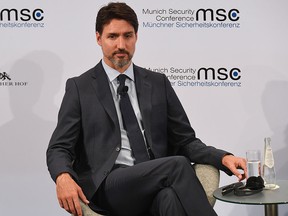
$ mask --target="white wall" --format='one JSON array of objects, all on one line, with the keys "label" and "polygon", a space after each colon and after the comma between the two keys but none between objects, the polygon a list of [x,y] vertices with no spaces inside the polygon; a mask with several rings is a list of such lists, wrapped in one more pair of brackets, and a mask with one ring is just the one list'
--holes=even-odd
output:
[{"label": "white wall", "polygon": [[[217,78],[205,80],[203,75],[190,82],[191,86],[178,86],[180,79],[176,79],[174,87],[186,110],[191,122],[199,137],[209,145],[225,149],[244,157],[246,149],[259,149],[263,151],[264,145],[264,137],[271,136],[276,162],[277,179],[288,179],[287,165],[288,139],[288,79],[287,62],[288,15],[286,11],[288,4],[286,0],[272,1],[267,0],[241,1],[184,0],[180,1],[134,1],[127,1],[135,10],[140,21],[139,36],[134,62],[141,66],[154,69],[165,68],[167,76],[176,75],[196,76],[200,68],[213,68],[220,77],[225,76],[217,73],[218,68],[228,69],[239,68],[241,78],[235,81],[230,78],[223,81]],[[0,136],[0,188],[0,215],[67,215],[58,205],[55,193],[55,187],[46,169],[45,153],[51,134],[56,124],[57,114],[64,92],[66,78],[80,74],[96,64],[102,56],[100,48],[96,45],[94,30],[95,17],[98,10],[107,1],[72,1],[65,0],[54,2],[20,1],[1,0],[0,5],[0,68],[0,97],[1,101]],[[157,14],[144,14],[143,10],[166,10],[167,14],[162,16],[170,16],[169,9],[192,11],[192,15],[170,15],[174,17],[188,16],[195,21],[187,22],[195,27],[176,27],[176,23],[163,21],[162,25],[173,24],[173,27],[147,27],[147,22],[159,23],[156,19]],[[215,208],[219,215],[264,215],[263,207],[230,204],[217,201]],[[197,11],[202,8],[214,10],[214,21],[208,15],[206,22],[200,17],[199,21],[195,20]],[[199,86],[201,81],[216,85],[219,81],[225,84],[236,83],[242,85],[233,87],[215,86]],[[229,177],[221,173],[221,186],[236,181],[236,177]],[[19,20],[30,18],[20,13],[24,9],[23,13],[40,12],[39,16],[26,21]],[[279,211],[281,216],[288,216],[288,205],[281,205]],[[6,9],[18,9],[18,22],[13,11],[9,22]],[[238,12],[236,17],[224,17],[216,14],[218,9],[218,13]],[[44,27],[10,27],[16,24],[28,26],[31,22]],[[185,69],[190,73],[172,73],[170,68]],[[4,71],[12,80],[3,79]],[[233,24],[233,28],[223,26]],[[209,25],[221,26],[208,28]],[[223,21],[216,21],[217,17]]]}]

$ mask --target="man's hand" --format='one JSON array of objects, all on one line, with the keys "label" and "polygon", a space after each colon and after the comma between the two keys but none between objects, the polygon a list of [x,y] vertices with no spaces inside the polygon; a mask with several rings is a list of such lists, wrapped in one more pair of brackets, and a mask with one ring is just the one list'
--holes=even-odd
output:
[{"label": "man's hand", "polygon": [[[232,155],[225,155],[222,159],[222,164],[228,168],[235,176],[237,176],[239,181],[243,180],[244,179],[249,175],[247,175],[247,171],[246,160],[244,158],[236,157]],[[239,172],[238,169],[242,169],[244,171],[244,175]]]},{"label": "man's hand", "polygon": [[90,203],[89,202],[85,196],[82,190],[76,183],[72,178],[69,173],[62,173],[57,177],[56,182],[56,190],[58,199],[60,206],[70,213],[74,214],[75,215],[82,216],[82,212],[79,200],[79,198],[86,204]]}]

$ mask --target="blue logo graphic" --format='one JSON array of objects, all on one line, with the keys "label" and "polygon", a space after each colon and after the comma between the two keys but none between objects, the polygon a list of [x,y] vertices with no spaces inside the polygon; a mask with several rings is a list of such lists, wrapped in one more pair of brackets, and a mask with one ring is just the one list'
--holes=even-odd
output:
[{"label": "blue logo graphic", "polygon": [[230,15],[234,18],[236,18],[238,14],[235,12],[234,12]]},{"label": "blue logo graphic", "polygon": [[239,72],[236,70],[235,69],[232,73],[232,76],[237,78],[239,76]]}]

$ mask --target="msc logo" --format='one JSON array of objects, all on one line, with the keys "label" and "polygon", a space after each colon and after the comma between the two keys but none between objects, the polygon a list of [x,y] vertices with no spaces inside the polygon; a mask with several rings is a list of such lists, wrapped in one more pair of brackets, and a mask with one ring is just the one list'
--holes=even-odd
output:
[{"label": "msc logo", "polygon": [[206,80],[210,77],[210,79],[215,80],[215,79],[220,80],[226,80],[228,79],[235,80],[235,81],[240,79],[241,77],[241,70],[238,68],[233,68],[229,70],[225,68],[220,68],[216,70],[217,69],[211,68],[203,68],[205,67],[201,68],[197,71],[197,79],[199,80],[204,77],[205,81]]},{"label": "msc logo", "polygon": [[227,11],[224,9],[218,9],[215,11],[212,9],[200,9],[196,11],[196,21],[214,21],[215,19],[220,22],[228,20],[229,21],[238,21],[240,17],[239,18],[239,13],[240,13],[238,9],[232,9],[228,11]]},{"label": "msc logo", "polygon": [[24,21],[26,22],[31,20],[38,21],[42,21],[44,18],[44,12],[43,10],[38,8],[33,10],[32,10],[25,8],[20,10],[14,9],[2,9],[0,12],[0,21]]}]

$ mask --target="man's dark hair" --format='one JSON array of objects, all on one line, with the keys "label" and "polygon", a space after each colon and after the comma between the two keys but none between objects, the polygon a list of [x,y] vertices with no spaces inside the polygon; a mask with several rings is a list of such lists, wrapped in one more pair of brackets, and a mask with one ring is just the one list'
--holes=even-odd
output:
[{"label": "man's dark hair", "polygon": [[110,3],[106,6],[102,7],[99,11],[96,20],[96,32],[97,32],[101,35],[103,31],[104,25],[106,25],[110,23],[112,19],[117,19],[126,21],[132,25],[135,31],[135,33],[137,33],[139,24],[138,23],[137,15],[133,9],[125,3],[119,3],[121,2],[113,3],[114,2]]}]

